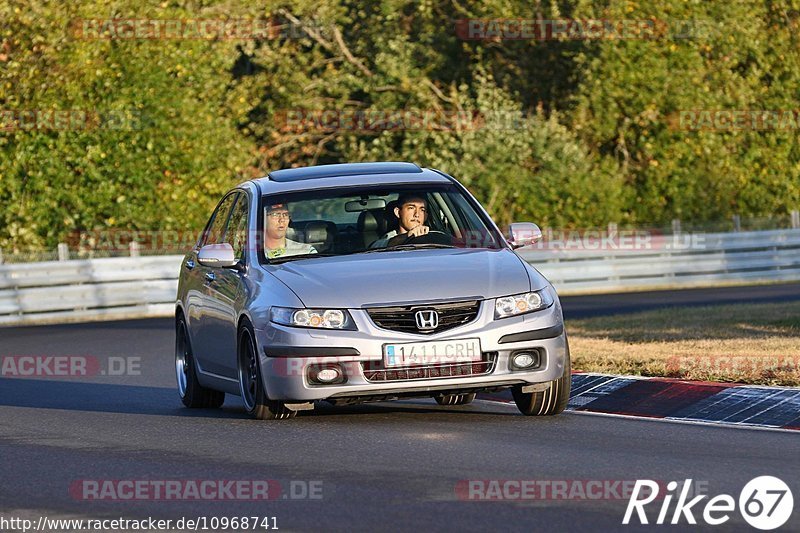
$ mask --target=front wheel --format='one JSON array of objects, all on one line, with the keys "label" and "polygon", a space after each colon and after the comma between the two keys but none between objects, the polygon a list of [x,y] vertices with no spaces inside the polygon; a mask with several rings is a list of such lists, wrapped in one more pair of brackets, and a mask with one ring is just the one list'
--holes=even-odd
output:
[{"label": "front wheel", "polygon": [[258,419],[267,420],[289,419],[296,416],[297,411],[287,408],[284,403],[270,400],[267,397],[263,383],[252,331],[249,327],[243,327],[240,332],[238,346],[238,372],[240,391],[245,409],[250,415]]},{"label": "front wheel", "polygon": [[539,392],[523,393],[521,385],[513,386],[512,394],[517,407],[524,415],[535,416],[550,416],[559,414],[564,411],[569,401],[571,386],[571,369],[569,348],[567,344],[564,369],[561,377],[550,382],[546,390]]}]

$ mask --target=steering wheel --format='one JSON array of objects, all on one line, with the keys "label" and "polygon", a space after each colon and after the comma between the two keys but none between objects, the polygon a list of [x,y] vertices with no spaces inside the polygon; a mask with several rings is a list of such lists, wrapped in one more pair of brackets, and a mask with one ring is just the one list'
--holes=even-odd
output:
[{"label": "steering wheel", "polygon": [[413,237],[409,237],[406,241],[407,244],[431,244],[452,245],[452,236],[441,231],[431,230],[426,234]]}]

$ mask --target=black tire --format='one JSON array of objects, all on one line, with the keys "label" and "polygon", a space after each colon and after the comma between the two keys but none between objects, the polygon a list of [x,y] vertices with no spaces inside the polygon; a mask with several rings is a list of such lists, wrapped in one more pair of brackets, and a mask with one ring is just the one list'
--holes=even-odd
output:
[{"label": "black tire", "polygon": [[471,403],[475,399],[476,395],[475,393],[466,393],[464,394],[447,394],[434,396],[434,398],[439,405],[447,406],[464,405]]},{"label": "black tire", "polygon": [[240,328],[237,355],[238,353],[238,372],[240,391],[246,412],[255,418],[263,420],[274,420],[289,419],[296,416],[297,411],[288,408],[281,402],[269,400],[264,389],[259,362],[257,356],[252,328],[247,324]]},{"label": "black tire", "polygon": [[523,393],[521,390],[522,386],[518,385],[512,388],[512,393],[515,403],[522,414],[530,416],[550,416],[562,413],[566,408],[570,398],[571,382],[571,368],[569,348],[567,344],[564,370],[561,377],[551,382],[549,388],[541,392]]},{"label": "black tire", "polygon": [[184,317],[180,314],[176,320],[175,368],[179,395],[184,405],[190,408],[218,408],[223,405],[226,393],[203,387],[198,380],[196,370],[196,365],[192,350]]}]

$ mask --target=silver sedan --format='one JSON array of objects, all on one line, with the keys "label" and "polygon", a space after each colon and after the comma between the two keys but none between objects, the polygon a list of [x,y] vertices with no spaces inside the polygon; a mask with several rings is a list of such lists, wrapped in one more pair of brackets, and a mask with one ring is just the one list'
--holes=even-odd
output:
[{"label": "silver sedan", "polygon": [[541,239],[540,229],[531,223],[513,223],[505,236],[467,189],[447,174],[407,163],[358,163],[280,170],[238,185],[220,200],[194,248],[183,258],[176,304],[176,372],[180,397],[187,407],[220,407],[227,393],[241,396],[246,410],[258,419],[288,419],[322,401],[338,404],[429,396],[445,406],[470,403],[478,392],[511,389],[518,408],[526,415],[554,415],[564,410],[570,391],[570,356],[559,299],[551,284],[513,251]]}]

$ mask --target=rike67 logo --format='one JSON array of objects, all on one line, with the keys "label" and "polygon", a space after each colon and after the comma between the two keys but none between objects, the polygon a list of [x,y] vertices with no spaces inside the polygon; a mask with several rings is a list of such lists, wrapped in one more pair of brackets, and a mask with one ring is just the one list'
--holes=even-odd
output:
[{"label": "rike67 logo", "polygon": [[[690,499],[692,480],[688,478],[683,484],[679,495],[677,490],[679,485],[675,480],[667,484],[665,494],[659,494],[660,483],[650,480],[637,480],[630,498],[622,523],[626,525],[631,523],[634,513],[640,524],[650,523],[644,507],[658,499],[662,501],[655,524],[679,524],[684,520],[689,524],[698,524],[694,513],[702,513],[702,518],[707,525],[720,525],[726,523],[736,509],[737,503],[733,496],[722,494],[709,499],[704,506],[697,505],[708,496],[700,495]],[[738,499],[738,509],[745,521],[753,527],[762,530],[773,530],[785,524],[791,516],[793,509],[793,496],[791,490],[781,479],[771,476],[760,476],[749,481],[742,490]],[[674,496],[678,497],[670,518],[670,509]]]}]

